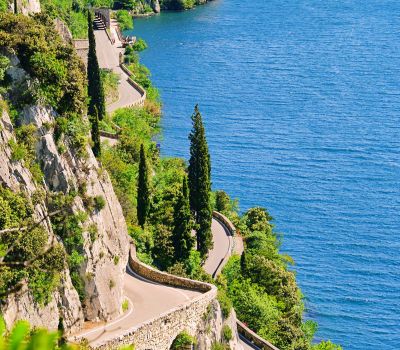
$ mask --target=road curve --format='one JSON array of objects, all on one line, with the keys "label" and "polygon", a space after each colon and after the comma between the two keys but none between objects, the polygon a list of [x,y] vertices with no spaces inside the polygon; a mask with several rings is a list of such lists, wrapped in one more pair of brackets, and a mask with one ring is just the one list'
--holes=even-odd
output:
[{"label": "road curve", "polygon": [[213,217],[211,231],[212,229],[213,241],[214,245],[212,250],[210,250],[206,261],[203,266],[206,272],[210,274],[214,277],[222,270],[223,261],[225,257],[230,255],[233,242],[232,236],[229,233],[228,229],[219,221],[214,218]]},{"label": "road curve", "polygon": [[129,301],[129,309],[122,315],[118,318],[104,325],[88,330],[86,330],[74,335],[75,340],[83,338],[88,339],[90,345],[94,347],[106,340],[115,338],[122,335],[126,331],[140,324],[189,301],[202,294],[201,292],[172,287],[153,282],[143,278],[134,273],[128,266],[124,279],[124,291],[126,299]]},{"label": "road curve", "polygon": [[112,112],[117,109],[133,105],[142,97],[139,91],[136,90],[128,81],[128,75],[119,67],[119,56],[124,50],[120,42],[117,37],[114,45],[112,45],[105,30],[95,30],[96,47],[96,51],[100,68],[105,68],[110,69],[120,76],[120,82],[118,88],[119,96],[119,100],[106,106],[108,112]]}]

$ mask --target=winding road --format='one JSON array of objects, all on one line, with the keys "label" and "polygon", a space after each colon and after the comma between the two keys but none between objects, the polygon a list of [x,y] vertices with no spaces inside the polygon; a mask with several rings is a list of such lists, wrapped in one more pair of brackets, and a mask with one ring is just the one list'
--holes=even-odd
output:
[{"label": "winding road", "polygon": [[114,21],[111,22],[111,32],[115,39],[115,43],[112,45],[105,30],[95,30],[96,47],[96,51],[100,68],[110,69],[121,77],[118,89],[119,95],[119,100],[111,104],[107,105],[107,112],[112,112],[117,109],[132,105],[141,99],[142,95],[128,82],[128,75],[123,71],[119,65],[119,56],[124,50],[121,42],[116,34]]},{"label": "winding road", "polygon": [[[106,341],[117,337],[126,331],[165,312],[183,304],[201,294],[200,292],[163,285],[148,280],[136,274],[127,265],[127,272],[124,278],[124,293],[130,307],[117,319],[97,327],[82,331],[71,338],[77,340],[85,337],[93,347]],[[107,106],[107,111],[112,112],[116,109],[132,105],[140,99],[141,95],[128,81],[128,75],[119,67],[119,56],[123,51],[122,45],[117,36],[114,23],[112,23],[111,32],[116,41],[112,45],[105,30],[96,30],[95,33],[97,54],[100,67],[110,69],[120,76],[119,93],[119,100]],[[229,233],[228,229],[219,221],[213,218],[212,225],[212,232],[214,245],[204,265],[204,270],[214,277],[218,275],[232,252],[234,244],[234,239]],[[244,349],[257,349],[241,339],[240,343]]]},{"label": "winding road", "polygon": [[87,339],[93,348],[106,341],[117,337],[134,327],[140,324],[187,302],[202,294],[201,292],[172,287],[150,281],[134,273],[128,266],[124,279],[124,291],[126,300],[129,302],[129,309],[122,315],[116,319],[101,326],[75,334],[73,337],[76,340],[83,338]]},{"label": "winding road", "polygon": [[210,250],[208,257],[203,267],[204,267],[205,271],[214,277],[216,277],[223,267],[224,257],[230,256],[233,243],[233,239],[228,230],[222,223],[213,217],[211,230],[212,228],[213,241],[214,245],[212,250]]}]

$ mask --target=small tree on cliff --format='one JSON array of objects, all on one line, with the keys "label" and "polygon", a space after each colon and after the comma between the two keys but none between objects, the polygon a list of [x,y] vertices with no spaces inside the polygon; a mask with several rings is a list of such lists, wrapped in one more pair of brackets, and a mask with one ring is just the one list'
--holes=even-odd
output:
[{"label": "small tree on cliff", "polygon": [[186,175],[183,180],[182,191],[175,206],[174,211],[174,226],[172,235],[172,239],[174,247],[175,261],[184,261],[188,259],[190,255],[190,252],[194,245],[194,237],[192,236],[192,232],[193,224],[191,216],[189,200],[189,194],[187,180]]},{"label": "small tree on cliff", "polygon": [[189,136],[190,143],[189,178],[190,200],[190,205],[191,209],[195,215],[197,227],[197,249],[204,258],[213,245],[211,232],[212,212],[210,197],[211,187],[211,166],[210,157],[201,115],[197,105],[192,116],[193,127]]},{"label": "small tree on cliff", "polygon": [[105,102],[105,98],[103,86],[101,78],[99,66],[96,53],[96,45],[93,27],[93,17],[91,11],[88,11],[88,38],[89,42],[88,63],[87,67],[88,89],[89,102],[88,111],[89,116],[93,116],[96,111],[95,110],[97,107],[98,119],[102,121],[106,113]]},{"label": "small tree on cliff", "polygon": [[142,144],[140,149],[139,170],[138,186],[137,205],[137,216],[139,225],[143,228],[146,222],[147,217],[150,205],[150,194],[148,174],[148,168],[146,156],[143,144]]}]

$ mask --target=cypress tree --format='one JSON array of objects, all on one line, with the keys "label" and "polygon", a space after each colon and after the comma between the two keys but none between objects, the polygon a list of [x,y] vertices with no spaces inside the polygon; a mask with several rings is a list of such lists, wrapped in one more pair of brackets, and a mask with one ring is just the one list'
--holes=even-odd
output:
[{"label": "cypress tree", "polygon": [[208,251],[212,248],[213,244],[211,231],[212,211],[210,198],[211,186],[211,166],[210,157],[201,115],[197,104],[192,118],[193,127],[189,136],[190,144],[189,177],[190,203],[191,209],[195,215],[197,227],[197,248],[203,258],[207,255]]},{"label": "cypress tree", "polygon": [[146,222],[150,204],[150,194],[148,174],[148,168],[146,156],[143,144],[142,144],[140,149],[139,170],[137,204],[137,216],[139,225],[143,228]]},{"label": "cypress tree", "polygon": [[99,129],[99,123],[97,110],[96,106],[94,110],[94,115],[90,116],[89,116],[91,124],[91,133],[93,144],[93,145],[92,149],[95,156],[98,157],[101,155],[101,145]]},{"label": "cypress tree", "polygon": [[97,107],[98,119],[102,121],[106,113],[105,102],[105,98],[103,86],[101,78],[100,70],[97,58],[96,51],[96,45],[93,27],[93,17],[91,11],[88,11],[88,39],[89,43],[88,62],[87,68],[88,88],[89,103],[88,112],[89,116],[93,116],[95,112],[95,108]]},{"label": "cypress tree", "polygon": [[186,175],[183,180],[182,191],[175,206],[174,211],[174,226],[172,235],[172,239],[174,247],[175,261],[183,261],[189,258],[190,252],[193,247],[194,243],[194,238],[192,235],[193,222],[192,221],[189,201],[189,197],[187,180]]}]

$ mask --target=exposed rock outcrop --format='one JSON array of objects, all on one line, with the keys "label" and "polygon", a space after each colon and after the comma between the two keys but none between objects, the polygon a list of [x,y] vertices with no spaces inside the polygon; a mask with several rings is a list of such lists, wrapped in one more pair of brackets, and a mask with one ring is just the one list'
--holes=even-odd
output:
[{"label": "exposed rock outcrop", "polygon": [[231,350],[242,350],[242,347],[239,343],[239,336],[237,331],[236,322],[236,315],[233,308],[228,318],[224,319],[222,313],[221,308],[217,300],[213,300],[209,306],[208,312],[203,319],[202,324],[198,326],[198,332],[196,336],[198,342],[197,345],[199,350],[206,350],[211,349],[212,342],[222,342],[224,341],[222,333],[223,327],[227,326],[231,329],[232,333],[232,338],[229,342],[229,346]]},{"label": "exposed rock outcrop", "polygon": [[[7,299],[0,307],[0,311],[4,316],[8,326],[20,319],[26,319],[34,326],[44,326],[51,329],[56,329],[62,317],[66,333],[77,331],[81,327],[84,319],[93,321],[110,320],[120,314],[123,297],[123,278],[128,257],[128,240],[127,229],[121,207],[115,194],[107,171],[103,170],[88,145],[84,151],[86,157],[82,158],[66,138],[62,150],[57,147],[54,137],[54,129],[56,113],[52,108],[33,105],[24,108],[18,120],[23,124],[34,124],[37,128],[38,140],[36,146],[37,159],[44,174],[44,183],[40,186],[33,181],[31,174],[21,161],[13,161],[9,140],[15,139],[13,126],[6,111],[2,111],[0,127],[0,184],[15,191],[23,191],[30,197],[43,186],[46,191],[67,194],[71,191],[78,192],[80,188],[85,187],[84,194],[76,195],[72,207],[74,213],[85,212],[89,215],[83,225],[83,251],[84,261],[80,268],[80,275],[85,283],[85,299],[81,304],[77,292],[72,285],[69,270],[62,271],[60,285],[48,304],[44,306],[37,305],[26,287],[15,295],[9,295]],[[17,81],[30,80],[18,66],[18,60],[12,56],[11,61],[12,66],[7,73]],[[48,209],[44,202],[35,206],[34,219],[40,221],[48,215]],[[85,208],[84,200],[98,198],[103,203],[102,208]],[[43,223],[50,237],[56,237],[47,218]],[[94,239],[92,230],[96,231]]]},{"label": "exposed rock outcrop", "polygon": [[[25,285],[18,293],[8,296],[1,307],[1,311],[8,326],[11,326],[16,320],[23,319],[28,320],[32,325],[52,328],[57,329],[60,317],[63,319],[64,327],[67,331],[74,331],[80,328],[84,318],[82,309],[77,292],[72,285],[69,275],[69,270],[66,268],[61,274],[61,284],[59,289],[54,294],[50,303],[45,306],[41,306],[35,303],[30,293],[28,293]],[[0,125],[0,183],[4,186],[16,192],[20,191],[24,191],[28,196],[32,196],[38,189],[32,178],[32,176],[28,169],[20,162],[11,161],[11,150],[8,145],[10,140],[14,138],[12,125],[7,112],[3,111],[1,116]],[[47,213],[47,209],[44,203],[40,203],[35,206],[34,216],[36,220],[40,220],[46,217]],[[51,227],[47,220],[43,220],[43,225],[46,229],[50,237],[55,237]]]},{"label": "exposed rock outcrop", "polygon": [[[128,239],[127,230],[121,207],[115,194],[108,173],[100,167],[90,148],[86,149],[87,155],[85,159],[78,157],[71,146],[66,142],[67,147],[64,153],[60,154],[55,143],[52,130],[47,129],[48,125],[55,125],[54,112],[49,108],[37,106],[33,106],[23,109],[23,122],[27,124],[33,123],[38,129],[39,139],[37,146],[37,156],[41,166],[47,188],[52,191],[67,193],[71,190],[76,190],[84,184],[86,188],[86,196],[91,197],[101,196],[106,201],[103,209],[90,212],[85,224],[84,243],[85,262],[81,269],[81,275],[85,281],[85,291],[89,298],[84,301],[84,312],[87,320],[109,320],[118,315],[121,311],[123,287],[123,277],[128,257]],[[82,197],[77,196],[74,203],[74,212],[86,211]],[[97,238],[93,243],[87,230],[93,224],[97,229]]]},{"label": "exposed rock outcrop", "polygon": [[[39,13],[41,10],[40,1],[38,0],[18,0],[16,1],[17,7],[17,12],[22,14],[27,15],[35,13]],[[15,12],[15,2],[11,0],[10,5],[10,10],[11,12]]]},{"label": "exposed rock outcrop", "polygon": [[160,13],[161,9],[160,5],[159,0],[145,0],[151,7],[155,13]]}]

